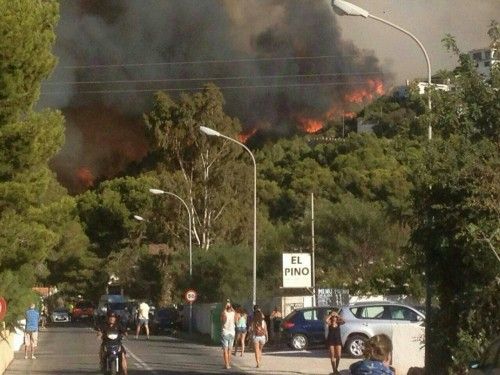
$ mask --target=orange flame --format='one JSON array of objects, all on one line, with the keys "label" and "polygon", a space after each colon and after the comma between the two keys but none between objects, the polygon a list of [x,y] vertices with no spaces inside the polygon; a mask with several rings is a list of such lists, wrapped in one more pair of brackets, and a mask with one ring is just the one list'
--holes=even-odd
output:
[{"label": "orange flame", "polygon": [[353,103],[361,103],[373,100],[375,96],[379,96],[383,95],[385,91],[384,86],[382,81],[378,79],[369,79],[367,82],[368,88],[359,89],[345,95],[345,101]]},{"label": "orange flame", "polygon": [[95,178],[92,173],[88,167],[79,167],[76,173],[76,177],[80,185],[85,187],[86,188],[91,187],[95,184],[94,183]]},{"label": "orange flame", "polygon": [[315,119],[302,117],[298,117],[298,121],[301,127],[305,132],[310,133],[315,133],[322,129],[324,125],[323,121]]},{"label": "orange flame", "polygon": [[252,137],[257,131],[257,127],[252,128],[249,132],[245,133],[240,133],[238,136],[239,141],[243,143],[246,143],[250,137]]},{"label": "orange flame", "polygon": [[329,120],[333,120],[337,118],[341,118],[342,117],[350,119],[356,117],[356,113],[352,111],[343,111],[335,107],[333,107],[327,111],[326,115],[326,119]]}]

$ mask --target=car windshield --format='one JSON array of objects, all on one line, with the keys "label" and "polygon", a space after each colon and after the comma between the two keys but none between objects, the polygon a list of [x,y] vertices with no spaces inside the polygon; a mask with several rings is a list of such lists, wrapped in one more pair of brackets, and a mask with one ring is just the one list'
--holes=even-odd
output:
[{"label": "car windshield", "polygon": [[52,312],[59,313],[68,313],[68,310],[67,310],[63,308],[60,308],[56,309]]},{"label": "car windshield", "polygon": [[108,309],[111,310],[126,310],[127,308],[127,303],[109,303],[108,305]]}]

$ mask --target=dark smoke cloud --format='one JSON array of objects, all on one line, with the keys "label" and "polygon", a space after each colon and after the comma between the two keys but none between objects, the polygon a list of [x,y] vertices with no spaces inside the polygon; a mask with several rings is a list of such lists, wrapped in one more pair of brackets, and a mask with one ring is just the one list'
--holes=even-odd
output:
[{"label": "dark smoke cloud", "polygon": [[[201,77],[220,86],[270,86],[257,88],[224,89],[228,114],[240,118],[245,129],[259,128],[260,136],[273,137],[290,135],[298,131],[297,115],[321,119],[332,107],[342,111],[345,106],[345,95],[355,89],[368,88],[367,79],[382,76],[378,62],[372,53],[364,52],[343,39],[328,1],[282,0],[73,0],[61,2],[61,14],[56,52],[60,60],[53,77],[43,88],[42,105],[62,108],[67,115],[67,139],[64,147],[53,163],[62,182],[75,192],[83,188],[77,173],[83,169],[98,179],[113,176],[129,162],[142,157],[146,152],[141,116],[151,103],[152,92],[140,92],[136,90],[189,89],[202,86],[204,82],[192,80]],[[125,83],[60,84],[60,82],[130,81]],[[141,80],[181,79],[192,81],[146,82],[129,82]],[[279,76],[318,75],[301,78],[269,78]],[[225,77],[248,77],[237,80],[216,80]],[[163,63],[190,62],[183,64],[153,65]],[[331,56],[327,58],[307,59],[312,56]],[[125,93],[108,92],[114,90],[130,90]],[[291,56],[298,59],[274,59]]]}]

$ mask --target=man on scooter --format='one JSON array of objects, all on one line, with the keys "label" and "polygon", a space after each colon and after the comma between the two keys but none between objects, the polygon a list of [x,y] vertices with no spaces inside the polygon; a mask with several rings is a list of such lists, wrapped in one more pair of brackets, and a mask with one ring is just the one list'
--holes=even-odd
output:
[{"label": "man on scooter", "polygon": [[108,333],[117,333],[118,337],[112,341],[113,344],[121,344],[121,366],[123,375],[127,375],[127,366],[126,353],[125,349],[121,343],[122,338],[127,335],[126,329],[120,324],[119,324],[117,315],[113,311],[109,311],[107,315],[107,321],[98,328],[98,335],[102,340],[99,353],[101,369],[105,369],[105,345],[112,340],[108,337]]}]

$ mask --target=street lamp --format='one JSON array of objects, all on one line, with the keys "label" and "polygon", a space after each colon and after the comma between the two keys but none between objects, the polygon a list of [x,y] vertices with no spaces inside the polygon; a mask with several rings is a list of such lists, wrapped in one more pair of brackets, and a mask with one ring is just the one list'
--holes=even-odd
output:
[{"label": "street lamp", "polygon": [[[189,237],[189,271],[190,281],[192,281],[192,219],[191,212],[188,206],[184,200],[176,194],[158,189],[148,189],[152,194],[159,195],[166,194],[174,197],[181,201],[187,211],[188,215],[189,225],[188,223]],[[189,334],[193,333],[192,332],[192,304],[190,301],[189,306]]]},{"label": "street lamp", "polygon": [[[184,200],[176,194],[158,189],[149,189],[149,190],[152,194],[159,195],[165,194],[170,195],[180,200],[187,210],[189,222],[188,226],[189,234],[189,270],[190,280],[192,277],[192,226],[191,228],[192,223],[191,212],[188,206]],[[143,221],[144,219],[138,215],[134,215],[134,219],[135,218],[140,221]]]},{"label": "street lamp", "polygon": [[[427,64],[428,81],[429,89],[431,88],[431,66],[429,57],[423,45],[413,34],[401,27],[393,23],[378,17],[371,14],[366,10],[362,8],[343,0],[332,0],[332,6],[334,10],[339,10],[341,15],[357,16],[361,16],[365,18],[369,17],[376,20],[388,25],[406,34],[412,38],[418,45],[422,51],[425,57]],[[428,139],[431,140],[432,138],[432,127],[430,123],[428,126]],[[430,111],[432,108],[431,97],[429,92],[428,99],[428,105]]]},{"label": "street lamp", "polygon": [[256,265],[257,243],[257,204],[256,189],[257,173],[255,157],[249,148],[244,144],[213,129],[204,126],[200,126],[200,131],[207,135],[212,136],[220,137],[226,139],[239,145],[245,149],[250,155],[252,159],[254,167],[254,174],[253,209],[253,250],[253,287],[252,304],[256,306]]},{"label": "street lamp", "polygon": [[[370,14],[369,12],[344,0],[332,0],[332,7],[336,10],[341,10],[341,15],[360,16],[365,18],[369,17],[386,24],[410,36],[418,45],[424,54],[427,64],[428,81],[429,89],[431,89],[431,66],[429,57],[422,43],[411,33],[403,28],[383,19]],[[426,267],[426,312],[427,320],[430,321],[431,317],[431,288],[429,278],[429,260],[426,260]],[[432,127],[429,122],[428,129],[428,139],[432,140]],[[425,355],[425,363],[429,363],[429,350],[426,350]],[[425,340],[429,342],[430,329],[426,329]],[[428,98],[428,107],[430,111],[432,109],[430,92]]]}]

